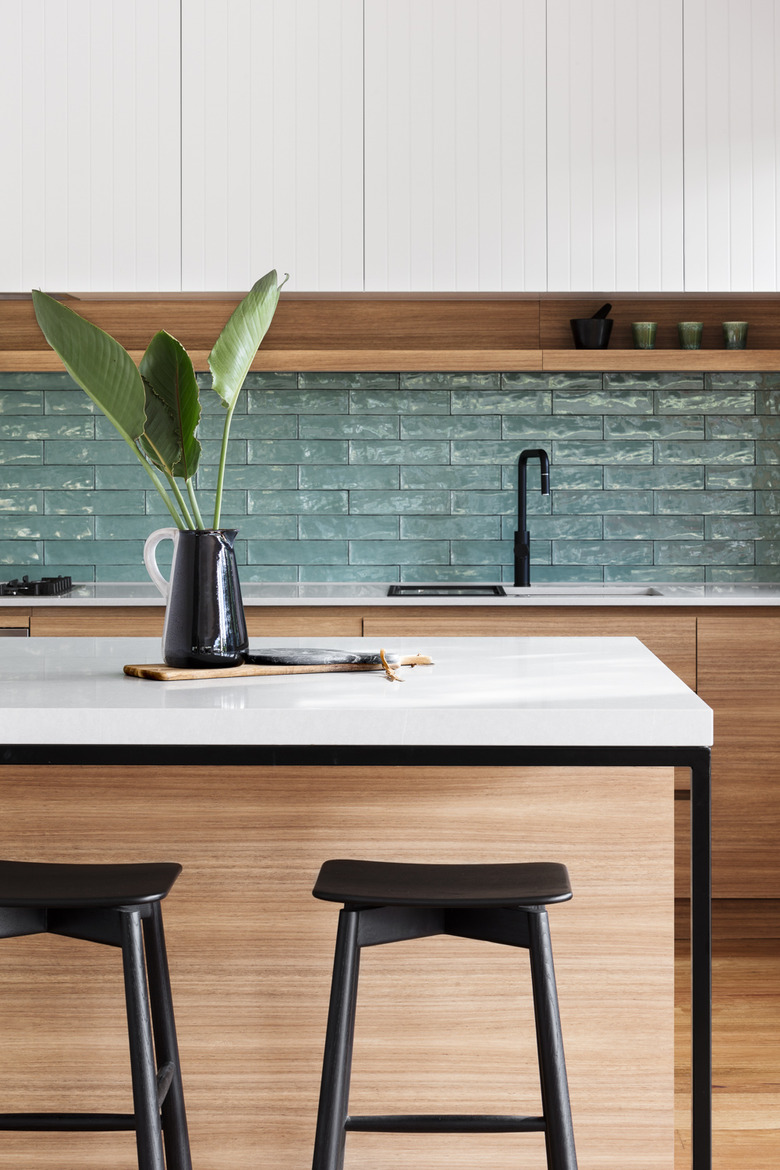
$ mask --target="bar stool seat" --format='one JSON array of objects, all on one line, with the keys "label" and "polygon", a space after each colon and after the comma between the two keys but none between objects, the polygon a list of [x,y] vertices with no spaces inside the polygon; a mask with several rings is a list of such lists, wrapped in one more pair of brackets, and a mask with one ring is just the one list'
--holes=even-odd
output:
[{"label": "bar stool seat", "polygon": [[134,1113],[0,1113],[0,1131],[135,1131],[139,1170],[191,1170],[191,1164],[178,1049],[160,903],[166,897],[182,870],[177,863],[75,864],[0,860],[0,938],[47,933],[118,947],[122,952]]},{"label": "bar stool seat", "polygon": [[[566,866],[553,862],[455,865],[342,859],[325,861],[312,891],[316,898],[344,904],[339,916],[312,1170],[342,1170],[347,1132],[463,1133],[544,1132],[548,1170],[576,1170],[577,1164],[546,904],[568,901],[573,895]],[[351,1116],[348,1109],[360,952],[363,947],[435,935],[445,934],[524,948],[529,951],[542,1103],[542,1116],[482,1114],[389,1115]]]}]

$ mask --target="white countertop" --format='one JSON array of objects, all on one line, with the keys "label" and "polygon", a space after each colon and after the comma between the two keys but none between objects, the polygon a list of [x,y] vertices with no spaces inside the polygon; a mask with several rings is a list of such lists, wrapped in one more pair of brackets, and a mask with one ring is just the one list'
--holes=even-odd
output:
[{"label": "white countertop", "polygon": [[[390,637],[385,640],[339,639],[284,639],[284,646],[317,646],[430,654],[435,665],[401,669],[404,683],[389,682],[382,672],[295,675],[163,683],[124,676],[123,664],[160,662],[162,653],[158,639],[60,638],[14,639],[4,644],[0,680],[0,742],[20,744],[236,744],[654,746],[709,746],[712,742],[712,710],[635,638],[442,638],[423,641]],[[252,639],[252,648],[280,645],[279,639]]]},{"label": "white countertop", "polygon": [[[694,606],[780,606],[780,581],[776,584],[656,584],[649,586],[634,584],[585,585],[541,584],[520,590],[506,584],[507,597],[466,596],[388,597],[388,583],[278,584],[241,583],[244,606],[360,606],[390,605],[394,608],[413,606],[482,606],[510,608],[542,606],[649,606],[653,607]],[[152,583],[79,583],[66,595],[58,597],[0,597],[0,607],[60,607],[64,609],[100,606],[136,607],[163,606],[165,601]]]}]

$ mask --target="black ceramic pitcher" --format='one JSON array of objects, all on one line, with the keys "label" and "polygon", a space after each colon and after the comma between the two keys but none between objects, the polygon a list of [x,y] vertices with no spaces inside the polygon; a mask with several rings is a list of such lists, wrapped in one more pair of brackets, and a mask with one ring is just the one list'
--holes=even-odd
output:
[{"label": "black ceramic pitcher", "polygon": [[[167,601],[163,635],[163,656],[169,666],[191,669],[239,666],[249,646],[234,548],[237,530],[183,530],[165,527],[149,535],[144,548],[144,562],[151,578]],[[166,581],[157,565],[155,552],[159,542],[172,539],[174,547],[170,581]]]}]

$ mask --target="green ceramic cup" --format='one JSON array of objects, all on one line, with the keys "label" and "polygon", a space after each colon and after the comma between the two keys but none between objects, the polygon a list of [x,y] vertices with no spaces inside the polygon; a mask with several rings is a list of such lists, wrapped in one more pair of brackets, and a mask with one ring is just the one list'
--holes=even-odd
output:
[{"label": "green ceramic cup", "polygon": [[723,322],[722,324],[724,343],[726,349],[742,349],[746,348],[748,329],[748,322]]},{"label": "green ceramic cup", "polygon": [[643,349],[653,349],[655,345],[657,327],[657,323],[653,322],[636,322],[631,324],[634,348]]},{"label": "green ceramic cup", "polygon": [[680,348],[689,350],[701,348],[703,326],[703,322],[679,322],[677,326]]}]

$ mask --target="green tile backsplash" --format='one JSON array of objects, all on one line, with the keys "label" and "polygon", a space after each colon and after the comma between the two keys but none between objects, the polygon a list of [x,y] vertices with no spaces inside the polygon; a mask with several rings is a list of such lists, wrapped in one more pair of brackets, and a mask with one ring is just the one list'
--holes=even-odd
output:
[{"label": "green tile backsplash", "polygon": [[[534,581],[779,581],[780,565],[780,373],[312,373],[251,374],[232,426],[223,522],[239,529],[237,553],[244,581],[512,581],[512,538],[516,524],[517,456],[524,447],[545,446],[551,457],[551,497],[541,497],[535,465],[528,474]],[[0,373],[0,577],[65,573],[79,580],[145,581],[142,552],[145,537],[170,519],[144,473],[93,405],[65,373]],[[207,491],[215,485],[222,411],[214,396],[204,392],[203,456],[198,485]]]}]

